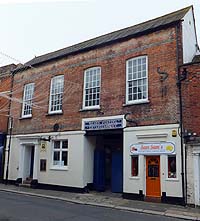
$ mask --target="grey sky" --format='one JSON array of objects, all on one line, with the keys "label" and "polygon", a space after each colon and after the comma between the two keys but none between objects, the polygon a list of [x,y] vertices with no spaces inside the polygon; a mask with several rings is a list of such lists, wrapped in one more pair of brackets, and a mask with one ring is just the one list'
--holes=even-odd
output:
[{"label": "grey sky", "polygon": [[33,58],[33,57],[66,47],[94,37],[130,26],[172,12],[190,5],[194,5],[194,9],[199,45],[200,43],[200,0],[170,0],[166,1],[158,0],[142,0],[138,1],[134,0],[71,0],[53,1],[43,0],[26,0],[27,4],[18,2],[25,2],[22,0],[0,0],[0,66],[10,63],[18,63],[13,59],[9,59],[1,54],[2,52],[10,56],[23,63]]}]

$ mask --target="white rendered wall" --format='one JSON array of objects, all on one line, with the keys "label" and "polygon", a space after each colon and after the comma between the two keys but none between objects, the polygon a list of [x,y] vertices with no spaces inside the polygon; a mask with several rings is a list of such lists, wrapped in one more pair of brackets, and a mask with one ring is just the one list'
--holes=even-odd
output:
[{"label": "white rendered wall", "polygon": [[[93,147],[94,143],[93,140],[85,140],[85,132],[79,131],[72,132],[54,133],[39,134],[17,135],[12,137],[11,147],[10,152],[9,175],[9,180],[15,180],[24,176],[26,169],[23,167],[26,154],[23,150],[25,150],[23,147],[27,145],[33,145],[39,149],[35,153],[34,163],[38,161],[37,172],[33,171],[36,175],[35,180],[37,178],[39,183],[65,186],[72,187],[77,187],[82,188],[86,186],[91,181],[93,177]],[[48,137],[49,135],[53,139],[60,140],[68,139],[68,144],[69,148],[68,155],[68,167],[63,169],[61,168],[57,169],[53,168],[52,161],[52,142],[46,142],[47,145],[45,151],[41,149],[40,142],[40,137]],[[40,159],[47,159],[47,167],[45,172],[40,171]],[[20,167],[24,171],[18,171]],[[7,155],[5,164],[6,166],[7,160]],[[92,168],[86,168],[91,166]]]},{"label": "white rendered wall", "polygon": [[[20,155],[19,157],[20,152],[18,146],[19,148],[19,144],[17,139],[12,137],[11,142],[10,155],[9,164],[9,168],[8,179],[11,180],[16,180],[18,177],[19,165],[19,161]],[[4,179],[6,179],[7,162],[8,158],[8,151],[6,151],[5,158],[4,176]],[[6,150],[8,150],[9,136],[7,136],[7,143]]]},{"label": "white rendered wall", "polygon": [[84,183],[85,187],[88,183],[93,183],[93,179],[94,163],[94,152],[96,145],[96,137],[94,136],[90,136],[86,137],[85,135],[84,140],[84,165],[83,172],[84,170],[83,176],[84,174]]},{"label": "white rendered wall", "polygon": [[177,178],[169,179],[167,172],[168,168],[167,167],[167,155],[160,155],[160,173],[161,189],[161,193],[166,191],[167,196],[182,197],[182,193],[181,170],[181,147],[180,138],[177,132],[177,137],[172,137],[172,130],[176,130],[178,133],[178,125],[156,125],[158,126],[153,126],[133,127],[124,129],[124,155],[123,153],[124,161],[124,165],[123,192],[128,193],[133,193],[138,194],[141,189],[146,196],[146,157],[143,155],[139,155],[139,175],[136,177],[131,177],[131,162],[130,145],[135,144],[139,142],[150,142],[171,141],[175,143],[176,149],[177,171]]},{"label": "white rendered wall", "polygon": [[200,206],[200,144],[195,144],[187,145],[187,202],[188,204],[192,204],[198,206]]},{"label": "white rendered wall", "polygon": [[183,37],[183,61],[184,63],[188,63],[191,62],[197,51],[195,46],[197,43],[195,31],[195,27],[193,14],[192,7],[184,17],[182,25]]},{"label": "white rendered wall", "polygon": [[60,185],[64,186],[73,187],[83,188],[84,186],[84,182],[83,178],[84,168],[84,138],[83,134],[79,133],[75,134],[68,134],[62,135],[62,133],[59,134],[61,135],[56,136],[56,140],[63,139],[68,139],[68,165],[67,169],[57,169],[53,168],[52,161],[52,142],[47,142],[47,146],[46,151],[39,151],[39,159],[46,159],[47,161],[47,168],[46,172],[39,171],[38,176],[38,181],[39,183],[56,185]]}]

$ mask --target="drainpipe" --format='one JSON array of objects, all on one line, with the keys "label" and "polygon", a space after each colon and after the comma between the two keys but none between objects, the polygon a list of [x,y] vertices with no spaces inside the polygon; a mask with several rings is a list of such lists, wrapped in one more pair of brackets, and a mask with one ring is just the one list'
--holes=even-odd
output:
[{"label": "drainpipe", "polygon": [[184,165],[184,151],[183,134],[183,114],[182,97],[182,89],[181,84],[182,86],[182,81],[186,79],[186,68],[181,75],[179,72],[180,72],[179,63],[179,44],[178,35],[179,31],[178,29],[180,24],[176,26],[176,60],[177,66],[176,71],[178,76],[177,83],[178,90],[179,96],[179,102],[180,120],[179,118],[180,129],[181,147],[181,169],[182,187],[182,192],[183,204],[186,205],[186,201],[187,201],[185,194],[185,182]]},{"label": "drainpipe", "polygon": [[14,72],[15,71],[11,72],[11,88],[10,92],[11,91],[10,95],[9,110],[8,108],[9,112],[9,116],[8,121],[7,128],[9,128],[9,141],[7,149],[8,148],[6,151],[7,151],[7,160],[6,171],[5,184],[9,183],[8,182],[9,167],[10,153],[11,141],[12,131],[13,123],[13,119],[11,115],[11,101],[13,89],[14,77]]}]

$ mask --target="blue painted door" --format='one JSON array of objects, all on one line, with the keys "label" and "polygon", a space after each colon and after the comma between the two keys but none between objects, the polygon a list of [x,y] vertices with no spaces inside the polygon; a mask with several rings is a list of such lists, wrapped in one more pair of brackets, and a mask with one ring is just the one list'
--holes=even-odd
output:
[{"label": "blue painted door", "polygon": [[119,193],[123,191],[123,153],[120,151],[116,151],[112,153],[112,169],[111,186],[111,191],[114,192]]},{"label": "blue painted door", "polygon": [[102,149],[96,149],[94,153],[94,180],[93,178],[94,189],[98,191],[105,191],[105,151]]}]

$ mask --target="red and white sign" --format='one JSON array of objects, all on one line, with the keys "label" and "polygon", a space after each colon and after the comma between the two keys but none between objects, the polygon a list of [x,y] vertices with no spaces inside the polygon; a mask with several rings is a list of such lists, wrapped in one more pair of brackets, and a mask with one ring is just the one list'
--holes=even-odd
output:
[{"label": "red and white sign", "polygon": [[133,155],[137,155],[141,154],[145,155],[152,154],[175,154],[175,144],[172,142],[158,142],[156,143],[143,143],[131,144],[130,147],[130,153]]}]

